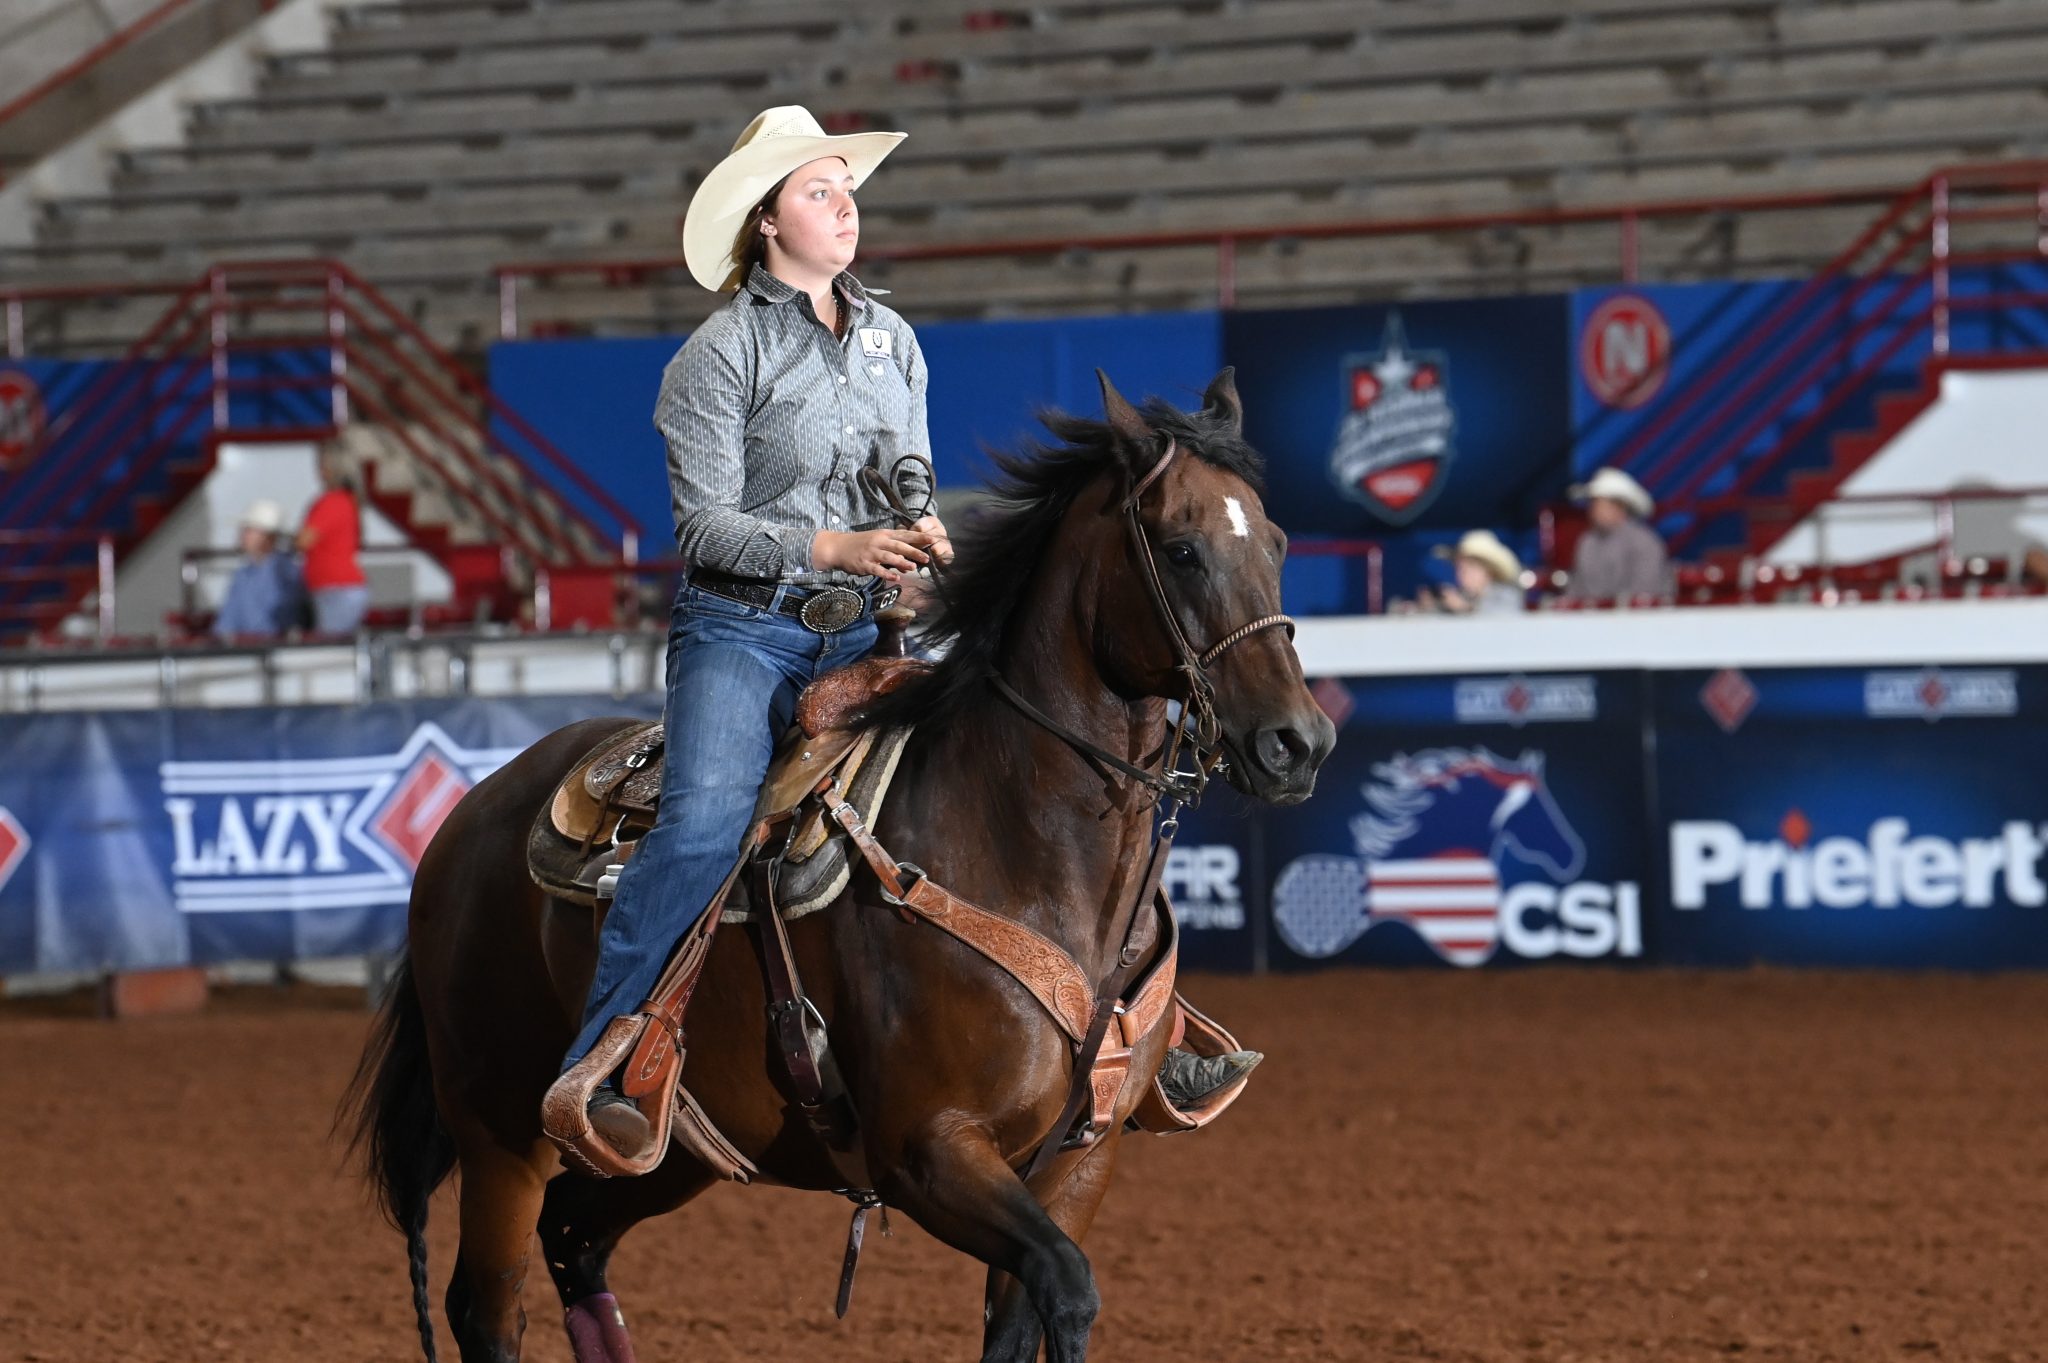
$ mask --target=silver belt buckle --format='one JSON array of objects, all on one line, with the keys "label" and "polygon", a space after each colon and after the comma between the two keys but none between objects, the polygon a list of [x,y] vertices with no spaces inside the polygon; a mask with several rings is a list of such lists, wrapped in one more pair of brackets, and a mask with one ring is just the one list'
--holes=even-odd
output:
[{"label": "silver belt buckle", "polygon": [[860,593],[849,588],[835,585],[821,588],[805,599],[800,608],[799,619],[806,628],[821,634],[835,633],[856,622],[865,610],[865,600]]}]

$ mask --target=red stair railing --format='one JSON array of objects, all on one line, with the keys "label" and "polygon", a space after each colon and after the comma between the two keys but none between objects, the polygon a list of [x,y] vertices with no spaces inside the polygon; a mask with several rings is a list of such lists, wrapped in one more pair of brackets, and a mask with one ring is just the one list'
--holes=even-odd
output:
[{"label": "red stair railing", "polygon": [[1921,202],[1929,182],[1924,181],[1900,194],[1883,213],[1846,248],[1747,330],[1744,337],[1705,371],[1661,395],[1655,409],[1609,462],[1625,467],[1637,466],[1664,431],[1683,413],[1701,405],[1744,359],[1781,332],[1776,330],[1798,316],[1829,282],[1851,272],[1856,261]]},{"label": "red stair railing", "polygon": [[[391,326],[437,360],[442,373],[483,406],[489,416],[499,418],[518,433],[555,472],[563,476],[607,514],[617,528],[623,556],[629,561],[637,556],[637,525],[628,511],[584,470],[534,427],[514,408],[431,338],[426,331],[344,263],[335,262],[334,269],[372,303]],[[488,434],[488,420],[481,427]]]},{"label": "red stair railing", "polygon": [[[1664,500],[1681,507],[1688,506],[1705,485],[1765,431],[1771,428],[1800,398],[1809,396],[1828,366],[1855,352],[1857,346],[1885,323],[1896,321],[1904,304],[1932,273],[1931,265],[1924,265],[1908,276],[1869,276],[1858,285],[1888,277],[1894,285],[1874,312],[1854,322],[1837,340],[1782,360],[1778,366],[1757,376],[1776,382],[1776,395],[1750,413],[1731,434],[1723,434],[1712,454],[1696,463]],[[1757,386],[1747,385],[1727,401],[1726,410],[1738,413],[1761,394]],[[1822,405],[1830,412],[1851,394],[1853,380],[1835,384]],[[1769,464],[1769,455],[1746,464],[1740,475],[1753,481]],[[1881,350],[1887,361],[1913,333],[1904,330]],[[1830,330],[1842,320],[1836,308],[1823,315]],[[1798,428],[1803,432],[1814,428],[1810,418]],[[1876,367],[1866,366],[1856,374],[1875,374]],[[1932,305],[1914,320],[1932,315]]]},{"label": "red stair railing", "polygon": [[[1675,554],[1691,549],[1714,516],[1741,510],[1764,478],[1782,469],[1845,403],[1874,384],[1909,343],[1925,340],[1935,361],[1951,353],[1957,313],[2038,306],[2037,295],[2016,291],[1958,299],[1952,290],[1956,271],[1973,267],[2048,261],[2048,162],[1940,170],[1899,198],[1822,271],[1746,326],[1745,335],[1689,380],[1668,392],[1610,462],[1637,469],[1666,511],[1689,516],[1670,538]],[[1957,225],[2028,222],[2034,238],[2025,249],[1956,251],[1953,238]],[[1761,451],[1752,448],[1804,398],[1816,403]],[[1961,195],[2023,196],[2020,201],[1958,207]],[[1699,498],[1734,465],[1730,486],[1709,500]],[[1887,326],[1897,329],[1866,358],[1857,354]],[[1723,391],[1746,360],[1754,370],[1731,390]],[[1831,365],[1853,365],[1846,377],[1829,378]],[[1684,434],[1659,443],[1674,428]]]},{"label": "red stair railing", "polygon": [[[488,532],[532,565],[637,557],[636,524],[617,501],[375,289],[335,261],[224,262],[176,293],[147,331],[51,419],[40,457],[27,463],[11,487],[5,520],[21,528],[60,513],[85,526],[105,525],[133,496],[142,481],[197,433],[210,450],[220,439],[271,434],[233,426],[234,401],[239,395],[328,395],[323,420],[291,425],[298,438],[328,439],[357,412],[388,427],[399,446],[455,500],[466,500]],[[69,603],[21,604],[38,586],[82,571],[59,563],[69,542],[31,536],[0,540],[0,612],[37,616],[68,611]],[[239,374],[236,356],[294,351],[316,357],[325,350],[326,373]],[[573,492],[550,492],[561,514],[519,510],[535,499],[535,487],[514,471],[539,466],[557,473]],[[242,334],[264,317],[314,313],[321,324],[283,334]],[[493,429],[497,421],[528,453]]]},{"label": "red stair railing", "polygon": [[[1922,229],[1902,238],[1866,272],[1860,275],[1832,274],[1815,277],[1750,330],[1744,341],[1730,350],[1696,385],[1700,395],[1692,407],[1709,406],[1710,414],[1692,424],[1639,475],[1646,486],[1656,488],[1714,433],[1721,415],[1738,413],[1770,384],[1777,382],[1792,361],[1784,357],[1805,346],[1826,361],[1840,350],[1827,346],[1828,338],[1873,284],[1888,278],[1918,242]],[[1734,365],[1749,357],[1763,343],[1771,343],[1778,359],[1756,366],[1734,393],[1723,396],[1714,390],[1732,374]],[[1627,466],[1657,433],[1656,428],[1636,433],[1614,461]],[[1846,278],[1850,281],[1824,309],[1806,311],[1822,285]],[[1680,399],[1674,396],[1648,425],[1660,429],[1681,412]],[[1683,501],[1697,481],[1697,470],[1679,490],[1665,495],[1669,500]],[[1804,322],[1788,335],[1784,329],[1799,322],[1804,311]],[[1732,441],[1722,441],[1722,447],[1741,448]]]}]

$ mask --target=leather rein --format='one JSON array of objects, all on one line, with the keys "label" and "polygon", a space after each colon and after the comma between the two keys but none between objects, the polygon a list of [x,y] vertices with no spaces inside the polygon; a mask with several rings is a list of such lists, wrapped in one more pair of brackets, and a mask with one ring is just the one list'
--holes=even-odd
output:
[{"label": "leather rein", "polygon": [[[1120,949],[1106,981],[1098,988],[1087,1034],[1080,1041],[1068,1097],[1046,1140],[1042,1141],[1020,1174],[1028,1182],[1045,1172],[1061,1152],[1103,1134],[1084,1130],[1078,1138],[1068,1135],[1090,1105],[1092,1074],[1114,1015],[1124,1006],[1124,996],[1142,963],[1146,947],[1141,929],[1147,908],[1158,897],[1166,861],[1178,829],[1180,808],[1196,805],[1221,760],[1220,725],[1214,710],[1214,686],[1207,670],[1229,649],[1268,628],[1285,627],[1292,638],[1295,622],[1283,614],[1267,615],[1236,628],[1205,650],[1196,650],[1174,613],[1158,571],[1151,541],[1139,518],[1139,504],[1146,490],[1163,476],[1179,449],[1171,436],[1160,459],[1130,489],[1120,507],[1130,545],[1157,616],[1177,657],[1176,669],[1186,679],[1187,691],[1157,772],[1150,772],[1100,747],[1041,712],[998,675],[990,678],[994,687],[1015,709],[1086,757],[1151,789],[1167,812],[1156,828],[1141,884],[1126,921]],[[1190,772],[1176,766],[1192,720],[1195,761]]]},{"label": "leather rein", "polygon": [[[1143,477],[1137,480],[1120,504],[1127,537],[1155,612],[1177,657],[1175,669],[1184,678],[1187,691],[1158,772],[1147,771],[1073,732],[1033,705],[1000,675],[990,678],[993,686],[1014,708],[1088,758],[1152,789],[1162,804],[1170,803],[1168,830],[1176,829],[1179,806],[1197,806],[1208,781],[1221,762],[1220,724],[1214,709],[1214,684],[1208,671],[1228,650],[1269,628],[1284,627],[1292,639],[1296,624],[1287,614],[1268,614],[1238,627],[1205,650],[1198,650],[1189,639],[1167,597],[1150,538],[1138,516],[1141,497],[1165,472],[1179,451],[1177,441],[1169,436],[1164,453]],[[1193,720],[1194,770],[1177,770],[1178,757]]]}]

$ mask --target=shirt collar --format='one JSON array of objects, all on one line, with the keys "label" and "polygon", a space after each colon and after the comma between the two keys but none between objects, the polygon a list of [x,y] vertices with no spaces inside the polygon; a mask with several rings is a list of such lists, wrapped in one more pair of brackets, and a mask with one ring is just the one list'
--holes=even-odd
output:
[{"label": "shirt collar", "polygon": [[[755,263],[746,281],[746,289],[768,304],[784,303],[802,297],[802,291],[769,272],[763,264]],[[848,271],[842,271],[834,278],[834,285],[851,302],[856,319],[867,312],[869,295],[888,292],[886,290],[870,289]]]}]

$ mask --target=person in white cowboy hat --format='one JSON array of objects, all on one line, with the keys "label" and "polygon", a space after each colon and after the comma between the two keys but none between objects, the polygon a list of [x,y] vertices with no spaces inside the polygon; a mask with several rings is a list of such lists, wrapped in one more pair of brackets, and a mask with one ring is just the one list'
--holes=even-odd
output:
[{"label": "person in white cowboy hat", "polygon": [[276,637],[297,624],[303,589],[293,559],[275,551],[284,520],[281,506],[271,499],[257,499],[248,504],[239,523],[239,544],[244,557],[229,580],[211,631],[221,639]]},{"label": "person in white cowboy hat", "polygon": [[1521,580],[1522,567],[1517,557],[1491,530],[1479,529],[1465,533],[1454,546],[1439,546],[1434,553],[1452,559],[1455,584],[1439,588],[1434,595],[1436,608],[1445,613],[1479,615],[1520,612],[1525,606]]},{"label": "person in white cowboy hat", "polygon": [[[923,567],[952,558],[945,527],[928,509],[933,488],[926,417],[927,369],[913,329],[848,272],[860,238],[855,192],[905,135],[894,131],[828,136],[801,106],[763,111],[698,186],[685,216],[685,263],[701,286],[731,294],[668,364],[654,417],[666,440],[678,550],[691,567],[671,614],[666,742],[658,820],[628,862],[600,934],[600,954],[579,1032],[562,1061],[565,1074],[585,1056],[614,1018],[632,1012],[649,994],[674,944],[704,909],[731,865],[778,735],[790,724],[797,693],[818,674],[860,659],[875,643],[874,612]],[[586,1105],[592,1134],[628,1157],[649,1154],[650,1116],[607,1082]],[[1247,1063],[1243,1055],[1205,1060],[1174,1050],[1162,1072],[1172,1092],[1196,1100]]]},{"label": "person in white cowboy hat", "polygon": [[1655,507],[1649,493],[1632,477],[1616,467],[1600,468],[1591,479],[1568,490],[1573,500],[1586,503],[1589,524],[1578,540],[1564,599],[1590,602],[1669,597],[1673,589],[1673,575],[1664,543],[1648,522]]},{"label": "person in white cowboy hat", "polygon": [[[816,676],[864,657],[876,641],[875,610],[892,602],[904,577],[952,554],[943,524],[928,510],[932,481],[926,415],[927,369],[913,329],[848,272],[860,240],[855,193],[906,135],[894,131],[828,136],[804,107],[785,106],[761,112],[695,189],[683,226],[684,261],[701,286],[729,295],[666,366],[653,417],[666,442],[677,548],[690,567],[673,606],[667,668],[666,741],[658,819],[626,865],[600,935],[600,952],[579,1033],[562,1062],[566,1072],[590,1050],[613,1018],[631,1013],[651,991],[673,947],[718,889],[742,839],[777,736],[790,724],[797,695]],[[653,1134],[644,1112],[606,1083],[587,1105],[593,1132],[624,1155],[644,1154]],[[867,468],[879,473],[885,494],[859,476]]]}]

